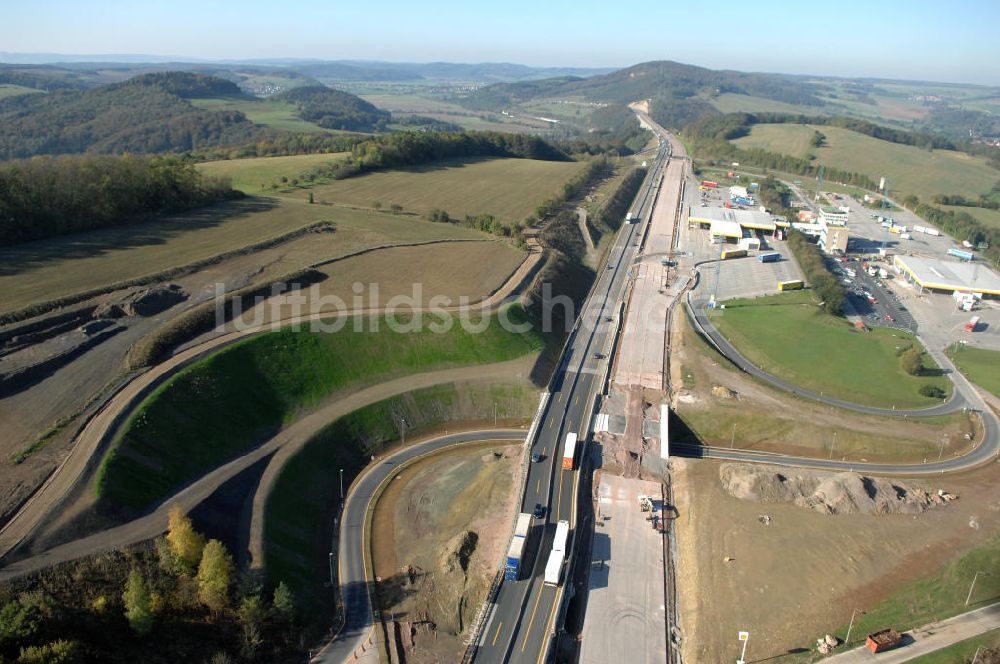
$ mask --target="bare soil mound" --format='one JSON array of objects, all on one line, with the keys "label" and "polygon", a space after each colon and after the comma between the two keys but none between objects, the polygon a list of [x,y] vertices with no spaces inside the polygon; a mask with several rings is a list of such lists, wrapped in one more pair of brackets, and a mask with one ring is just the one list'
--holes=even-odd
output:
[{"label": "bare soil mound", "polygon": [[790,502],[824,514],[853,514],[857,513],[878,515],[899,514],[917,514],[948,501],[952,496],[937,494],[913,482],[866,476],[853,472],[830,473],[818,471],[778,468],[758,465],[726,463],[720,466],[720,479],[725,490],[736,498],[766,503]]}]

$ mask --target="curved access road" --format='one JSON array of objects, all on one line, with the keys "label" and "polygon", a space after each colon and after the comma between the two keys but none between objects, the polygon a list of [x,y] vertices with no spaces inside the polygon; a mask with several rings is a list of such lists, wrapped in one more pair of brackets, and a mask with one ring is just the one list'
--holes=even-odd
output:
[{"label": "curved access road", "polygon": [[[116,548],[155,538],[166,530],[168,510],[176,504],[186,513],[208,498],[220,486],[260,460],[274,457],[299,450],[320,430],[336,418],[370,404],[417,389],[459,381],[473,381],[488,376],[504,376],[531,370],[533,355],[511,361],[415,374],[362,389],[331,402],[296,421],[256,448],[212,471],[166,500],[151,513],[122,525],[60,545],[36,555],[0,567],[0,581],[20,577],[52,566]],[[262,559],[264,510],[257,511],[255,502],[255,510],[251,524],[250,546],[255,563]],[[266,493],[259,485],[257,491],[266,500]]]},{"label": "curved access road", "polygon": [[952,397],[946,402],[932,407],[919,409],[891,409],[870,406],[836,399],[796,386],[766,372],[746,359],[721,333],[712,323],[705,309],[706,301],[689,299],[688,305],[696,327],[723,355],[742,371],[786,392],[827,405],[872,415],[901,417],[945,415],[966,409],[979,413],[984,429],[982,442],[972,452],[959,457],[923,464],[888,464],[826,460],[722,448],[690,446],[685,449],[703,457],[843,471],[850,470],[882,474],[937,474],[968,469],[997,458],[1000,453],[1000,421],[961,372],[956,371],[944,357],[935,356],[944,367],[952,369],[948,374],[954,388]]},{"label": "curved access road", "polygon": [[[68,455],[48,478],[0,530],[0,561],[31,535],[47,516],[51,514],[84,476],[95,469],[100,460],[98,453],[110,440],[116,430],[154,389],[191,364],[223,348],[256,335],[284,327],[333,318],[330,313],[317,312],[312,314],[297,315],[226,333],[180,350],[169,358],[124,384],[83,427],[72,442]],[[482,301],[465,309],[491,310],[508,300],[530,277],[544,256],[544,252],[532,248],[522,263],[499,289]],[[344,316],[372,315],[383,313],[383,308],[346,311]],[[443,311],[459,311],[463,307],[442,307]]]},{"label": "curved access road", "polygon": [[367,538],[365,530],[369,512],[373,509],[372,500],[379,494],[381,486],[404,465],[420,458],[447,448],[469,443],[497,440],[501,441],[524,442],[527,431],[513,429],[492,429],[451,434],[422,441],[392,453],[371,465],[356,478],[346,497],[340,525],[340,547],[338,560],[339,580],[345,614],[345,622],[339,633],[314,657],[313,662],[340,664],[353,658],[356,651],[360,656],[362,645],[367,642],[374,626],[370,596],[370,583],[372,576],[368,554]]}]

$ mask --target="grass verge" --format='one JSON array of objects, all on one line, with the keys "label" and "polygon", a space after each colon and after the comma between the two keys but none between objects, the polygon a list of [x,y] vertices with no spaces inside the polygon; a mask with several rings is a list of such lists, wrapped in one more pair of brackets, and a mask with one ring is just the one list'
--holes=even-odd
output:
[{"label": "grass verge", "polygon": [[[937,621],[996,602],[1000,597],[1000,574],[979,574],[969,604],[965,604],[974,577],[977,571],[991,572],[996,570],[1000,559],[1000,534],[985,546],[972,550],[960,557],[948,562],[935,574],[908,583],[887,599],[856,618],[852,632],[852,643],[859,646],[866,634],[890,626],[900,632]],[[847,624],[834,633],[842,639],[846,636]]]},{"label": "grass verge", "polygon": [[990,350],[970,347],[966,345],[952,345],[947,350],[947,354],[963,374],[972,382],[1000,398],[1000,351]]},{"label": "grass verge", "polygon": [[[265,334],[233,346],[191,366],[154,391],[137,410],[101,464],[95,487],[103,508],[128,514],[147,510],[178,487],[269,438],[300,413],[339,390],[353,389],[416,372],[504,361],[537,351],[544,345],[541,336],[533,331],[518,335],[504,330],[495,315],[483,331],[474,334],[457,323],[447,332],[435,333],[430,323],[411,331],[393,331],[384,318],[351,319],[340,332],[326,333],[286,330]],[[524,312],[515,306],[508,310],[511,321],[525,321]]]},{"label": "grass verge", "polygon": [[269,579],[287,582],[307,606],[312,608],[330,603],[330,595],[316,581],[326,576],[333,515],[339,502],[339,470],[343,468],[345,488],[365,466],[370,456],[398,442],[399,432],[397,422],[404,417],[409,435],[414,437],[453,421],[493,423],[494,403],[498,408],[498,415],[505,423],[530,421],[537,406],[538,390],[525,380],[520,383],[467,383],[442,385],[415,391],[370,405],[337,420],[321,431],[287,462],[276,481],[265,509],[265,567]]},{"label": "grass verge", "polygon": [[819,311],[809,291],[727,302],[724,310],[713,316],[713,323],[748,360],[779,378],[830,397],[885,408],[929,407],[940,401],[919,395],[918,390],[923,385],[937,386],[949,395],[952,389],[951,382],[934,367],[928,367],[921,376],[911,376],[902,370],[898,354],[905,348],[921,345],[912,334],[895,329],[878,327],[866,332],[856,330],[846,320],[828,315]]}]

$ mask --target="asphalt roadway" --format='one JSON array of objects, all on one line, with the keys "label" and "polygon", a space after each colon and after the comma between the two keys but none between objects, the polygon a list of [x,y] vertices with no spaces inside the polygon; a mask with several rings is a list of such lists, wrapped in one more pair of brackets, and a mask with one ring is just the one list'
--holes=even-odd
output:
[{"label": "asphalt roadway", "polygon": [[404,464],[416,458],[454,446],[472,442],[495,440],[523,440],[526,431],[514,429],[498,429],[458,433],[433,438],[406,447],[386,457],[362,473],[346,498],[340,526],[340,540],[343,544],[340,549],[338,559],[339,580],[346,612],[345,623],[337,637],[314,657],[313,662],[340,664],[351,659],[367,641],[373,627],[367,567],[368,563],[364,530],[372,499],[378,491],[380,486]]},{"label": "asphalt roadway", "polygon": [[[651,206],[666,163],[667,149],[662,147],[638,195],[641,223],[623,225],[609,256],[608,269],[602,270],[580,316],[580,322],[569,335],[561,361],[554,374],[550,386],[550,398],[540,420],[532,450],[543,457],[529,467],[520,511],[532,513],[537,503],[546,507],[544,518],[534,521],[522,559],[520,579],[502,584],[475,653],[474,662],[524,662],[538,664],[546,657],[548,638],[557,609],[558,587],[543,584],[545,566],[551,546],[557,522],[563,520],[575,523],[575,470],[562,470],[562,448],[567,432],[578,432],[592,411],[594,397],[603,390],[605,358],[595,358],[595,353],[605,354],[614,326],[607,319],[615,316],[631,275],[630,265],[641,230],[649,220]],[[569,537],[576,537],[574,527]]]}]

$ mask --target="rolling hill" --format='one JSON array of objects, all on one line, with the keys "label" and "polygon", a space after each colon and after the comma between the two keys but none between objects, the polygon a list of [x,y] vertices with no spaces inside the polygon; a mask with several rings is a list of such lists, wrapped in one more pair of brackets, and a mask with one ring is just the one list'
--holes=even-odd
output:
[{"label": "rolling hill", "polygon": [[[160,72],[141,75],[119,83],[83,90],[57,90],[44,94],[17,95],[0,99],[0,160],[48,154],[101,153],[152,153],[240,145],[273,137],[283,128],[305,131],[341,130],[376,131],[389,122],[390,114],[349,93],[314,85],[295,87],[263,100],[243,93],[237,83],[219,77],[183,72]],[[275,103],[289,116],[271,128],[254,123],[247,115],[260,119],[275,115]],[[260,106],[261,114],[252,113]]]}]

